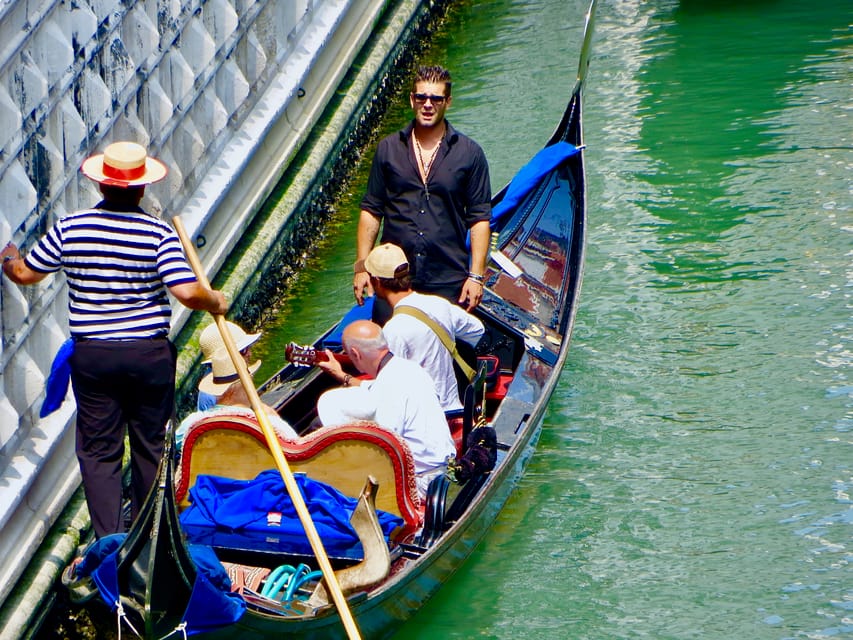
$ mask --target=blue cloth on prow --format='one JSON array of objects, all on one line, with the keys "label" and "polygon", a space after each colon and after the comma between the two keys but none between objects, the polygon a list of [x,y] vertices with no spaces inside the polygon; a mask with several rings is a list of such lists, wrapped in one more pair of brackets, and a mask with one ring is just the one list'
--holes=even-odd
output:
[{"label": "blue cloth on prow", "polygon": [[364,298],[364,305],[355,304],[344,316],[340,322],[324,340],[322,346],[333,351],[342,349],[342,333],[346,326],[357,320],[371,320],[375,296]]},{"label": "blue cloth on prow", "polygon": [[[246,603],[239,594],[231,592],[231,580],[211,547],[191,544],[187,546],[197,571],[189,602],[184,614],[186,636],[212,631],[233,624],[241,618],[246,609]],[[127,534],[112,534],[96,541],[87,548],[83,560],[76,568],[77,575],[83,577],[91,575],[104,602],[115,611],[119,602],[118,554]]]},{"label": "blue cloth on prow", "polygon": [[74,349],[74,340],[69,338],[61,344],[53,361],[46,385],[45,397],[40,410],[40,417],[44,418],[60,407],[66,396],[71,376],[70,359]]},{"label": "blue cloth on prow", "polygon": [[511,181],[503,198],[492,210],[491,224],[493,228],[498,220],[509,212],[514,210],[525,196],[538,184],[541,178],[565,160],[580,151],[580,148],[566,142],[559,142],[542,149],[523,167],[519,171]]}]

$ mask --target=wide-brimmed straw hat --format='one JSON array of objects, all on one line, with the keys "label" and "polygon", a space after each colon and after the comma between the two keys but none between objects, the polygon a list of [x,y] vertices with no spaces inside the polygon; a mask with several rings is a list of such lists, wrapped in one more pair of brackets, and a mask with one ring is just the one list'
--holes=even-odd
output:
[{"label": "wide-brimmed straw hat", "polygon": [[[239,376],[227,350],[223,348],[214,353],[212,359],[212,369],[211,373],[203,377],[198,384],[198,390],[211,395],[218,396],[225,392],[233,383],[239,380]],[[261,364],[260,360],[248,365],[248,370],[251,376],[257,371]]]},{"label": "wide-brimmed straw hat", "polygon": [[389,243],[384,243],[374,248],[369,254],[364,262],[364,269],[372,276],[380,278],[391,279],[405,274],[408,270],[408,261],[403,251],[399,246]]},{"label": "wide-brimmed straw hat", "polygon": [[125,188],[150,184],[163,179],[168,173],[167,167],[157,159],[148,156],[145,148],[138,143],[125,141],[113,143],[107,146],[103,153],[94,155],[86,159],[81,166],[81,172],[89,178],[101,184]]},{"label": "wide-brimmed straw hat", "polygon": [[[203,330],[200,336],[200,347],[202,352],[203,364],[209,364],[212,357],[215,352],[225,347],[221,334],[216,323],[212,323]],[[247,334],[240,326],[227,320],[225,323],[234,341],[238,351],[242,351],[255,343],[262,335],[260,332],[251,334]]]}]

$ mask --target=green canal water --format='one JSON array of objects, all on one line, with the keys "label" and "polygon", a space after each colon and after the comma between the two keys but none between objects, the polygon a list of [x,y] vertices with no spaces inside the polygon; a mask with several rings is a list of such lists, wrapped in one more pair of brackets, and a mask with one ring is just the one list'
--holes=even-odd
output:
[{"label": "green canal water", "polygon": [[[568,363],[550,404],[537,453],[490,533],[462,568],[394,638],[420,640],[484,638],[554,640],[768,640],[853,638],[853,345],[853,218],[851,133],[853,129],[853,4],[848,0],[609,0],[601,0],[585,102],[589,214],[586,274]],[[456,5],[425,60],[449,66],[455,79],[451,122],[480,142],[489,158],[496,191],[552,134],[573,84],[586,3],[579,0],[464,0]],[[321,243],[254,351],[264,362],[258,381],[276,372],[287,341],[308,342],[351,306],[351,272],[358,207],[373,149],[356,172]],[[384,121],[383,134],[403,125],[410,113],[403,96]]]},{"label": "green canal water", "polygon": [[[847,0],[649,0],[642,2],[614,0],[599,5],[594,51],[585,98],[589,215],[586,274],[570,357],[546,416],[541,442],[524,478],[486,539],[460,571],[396,637],[402,639],[488,638],[585,639],[726,639],[853,638],[853,411],[851,299],[853,292],[853,226],[852,201],[853,5]],[[494,189],[500,188],[553,131],[573,82],[586,2],[574,0],[484,0],[461,2],[433,41],[429,60],[449,66],[455,77],[451,122],[481,143],[490,159]],[[366,161],[354,178],[325,239],[256,351],[267,363],[258,380],[276,370],[284,342],[310,340],[349,305],[357,204],[365,183]],[[409,111],[402,98],[384,126],[386,133],[406,121]]]}]

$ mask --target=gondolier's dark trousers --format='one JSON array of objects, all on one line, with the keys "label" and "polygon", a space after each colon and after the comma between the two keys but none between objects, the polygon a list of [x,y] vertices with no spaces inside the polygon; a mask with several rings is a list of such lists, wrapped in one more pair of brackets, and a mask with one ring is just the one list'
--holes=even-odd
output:
[{"label": "gondolier's dark trousers", "polygon": [[154,480],[163,451],[166,425],[174,410],[176,349],[168,339],[164,337],[138,340],[77,340],[70,360],[72,385],[77,405],[76,451],[93,528],[98,537],[124,531],[121,509],[122,495],[122,465],[126,432],[129,437],[131,452],[131,514],[134,520]]}]

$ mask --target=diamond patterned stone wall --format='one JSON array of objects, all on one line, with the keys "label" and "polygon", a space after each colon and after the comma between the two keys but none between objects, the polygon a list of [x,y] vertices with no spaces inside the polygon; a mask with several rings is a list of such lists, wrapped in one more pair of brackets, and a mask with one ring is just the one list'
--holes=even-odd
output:
[{"label": "diamond patterned stone wall", "polygon": [[[299,92],[315,60],[350,15],[373,20],[386,2],[377,0],[0,0],[0,244],[12,240],[25,251],[59,216],[99,201],[98,189],[77,171],[82,160],[114,140],[134,139],[171,167],[167,180],[146,191],[145,208],[164,217],[184,212],[187,229],[195,235],[216,218],[216,206],[244,168],[245,147],[258,148],[269,122],[281,117]],[[30,287],[19,287],[3,278],[0,284],[0,552],[0,605],[5,599],[30,557],[80,481],[73,451],[73,401],[70,394],[60,410],[43,420],[38,416],[54,354],[68,334],[65,277],[58,274]],[[215,268],[236,240],[223,231],[207,238]]]}]

